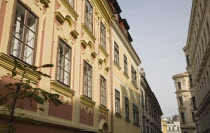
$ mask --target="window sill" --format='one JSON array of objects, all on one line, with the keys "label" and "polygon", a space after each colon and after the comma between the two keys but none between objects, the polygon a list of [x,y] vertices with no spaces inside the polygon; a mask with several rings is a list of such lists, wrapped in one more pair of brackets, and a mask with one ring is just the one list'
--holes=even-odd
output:
[{"label": "window sill", "polygon": [[83,96],[80,97],[80,102],[83,103],[83,104],[88,106],[89,107],[93,108],[94,107],[96,102],[92,101],[92,99],[88,97],[83,95]]},{"label": "window sill", "polygon": [[[12,72],[15,65],[14,62],[14,60],[17,60],[21,65],[26,66],[28,67],[26,69],[27,71],[25,75],[25,79],[26,78],[33,81],[37,82],[37,81],[40,77],[40,75],[36,72],[33,70],[33,66],[28,64],[21,60],[11,55],[7,55],[3,53],[0,53],[0,66]],[[16,75],[22,75],[24,71],[24,70],[19,69],[17,68],[15,72],[18,74]]]},{"label": "window sill", "polygon": [[129,78],[128,74],[124,72],[123,74],[128,80]]},{"label": "window sill", "polygon": [[132,85],[136,88],[138,89],[137,85],[135,85],[137,84],[132,81]]},{"label": "window sill", "polygon": [[60,0],[62,4],[66,7],[69,12],[74,18],[76,21],[78,17],[79,16],[74,9],[68,2],[67,0]]},{"label": "window sill", "polygon": [[140,128],[140,127],[139,123],[134,123],[133,121],[133,125]]},{"label": "window sill", "polygon": [[103,105],[99,105],[99,110],[101,113],[108,114],[109,110],[108,108],[107,110],[107,107]]},{"label": "window sill", "polygon": [[129,123],[130,123],[130,122],[129,118],[125,118],[124,120]]},{"label": "window sill", "polygon": [[104,48],[100,45],[99,48],[99,50],[103,53],[106,58],[110,57],[109,56],[109,55]]},{"label": "window sill", "polygon": [[89,30],[87,26],[83,23],[82,25],[82,29],[85,31],[92,41],[93,42],[95,42],[96,39],[92,32]]},{"label": "window sill", "polygon": [[117,62],[116,64],[115,60],[113,64],[120,70],[121,68]]},{"label": "window sill", "polygon": [[71,90],[70,87],[58,81],[51,81],[51,85],[53,90],[65,96],[72,98],[74,95],[75,91]]},{"label": "window sill", "polygon": [[116,112],[114,115],[119,118],[122,119],[122,118],[121,114]]}]

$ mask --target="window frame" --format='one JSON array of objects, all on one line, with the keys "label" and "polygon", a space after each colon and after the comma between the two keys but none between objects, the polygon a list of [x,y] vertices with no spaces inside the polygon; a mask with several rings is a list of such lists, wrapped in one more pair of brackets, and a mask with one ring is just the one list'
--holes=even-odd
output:
[{"label": "window frame", "polygon": [[183,106],[183,97],[181,96],[180,95],[179,100],[180,106]]},{"label": "window frame", "polygon": [[[83,95],[87,97],[91,99],[92,99],[92,92],[93,88],[92,84],[93,74],[93,69],[91,65],[86,61],[84,61],[83,64]],[[91,91],[90,92],[91,96],[89,97],[88,94],[89,91],[88,88],[89,87],[87,83],[87,89],[85,94],[85,65],[86,65],[91,68],[91,76],[87,75],[91,78],[91,89],[90,87]],[[88,83],[88,78],[87,81]]]},{"label": "window frame", "polygon": [[[105,51],[106,51],[106,28],[102,22],[101,21],[100,28],[100,44]],[[103,33],[103,31],[104,31],[104,32]],[[103,37],[104,37],[104,38],[103,39]]]},{"label": "window frame", "polygon": [[[19,0],[15,1],[14,4],[12,14],[12,20],[10,26],[11,27],[9,33],[9,40],[7,50],[8,55],[9,55],[18,60],[22,62],[27,65],[32,66],[34,66],[35,65],[37,49],[38,41],[39,25],[39,16],[37,16],[35,12],[34,12],[26,5],[21,1]],[[26,39],[26,32],[27,24],[24,19],[23,36],[23,40],[22,38],[23,42],[23,43],[21,44],[25,46],[21,48],[21,52],[23,49],[23,52],[21,54],[21,58],[19,58],[13,55],[11,51],[12,51],[12,45],[14,28],[16,17],[16,12],[18,3],[26,9],[25,13],[25,17],[26,15],[27,13],[27,18],[26,16],[25,19],[29,19],[28,18],[30,12],[32,16],[33,15],[36,19],[36,23],[35,26],[36,28],[34,32],[35,34],[34,39],[35,37],[33,52],[33,56],[31,64],[30,64],[23,60],[24,54],[25,49],[24,51],[24,49],[26,44],[24,43]],[[17,39],[18,41],[20,40],[18,39]]]},{"label": "window frame", "polygon": [[[85,24],[91,33],[93,33],[93,6],[91,5],[89,0],[85,0]],[[89,6],[90,6],[92,10],[91,14],[90,12],[87,12],[87,3],[89,8]],[[89,19],[87,15],[87,14],[91,16],[91,22]],[[91,24],[91,28],[90,30],[89,24]],[[87,25],[87,23],[88,23],[88,24]]]},{"label": "window frame", "polygon": [[[120,65],[119,54],[120,53],[119,50],[119,46],[115,41],[114,44],[114,62],[119,65]],[[116,55],[117,55],[117,56],[116,57]]]},{"label": "window frame", "polygon": [[184,112],[181,112],[181,122],[183,123],[187,122],[185,120],[185,116]]},{"label": "window frame", "polygon": [[[57,60],[56,65],[56,72],[55,76],[56,74],[55,78],[56,76],[56,81],[57,81],[69,87],[71,86],[71,71],[72,65],[71,67],[72,63],[72,49],[68,44],[68,43],[64,41],[60,36],[58,39],[57,45],[58,43],[57,50],[57,58],[56,62]],[[61,43],[62,41],[66,48],[67,47],[68,47],[70,51],[68,52],[70,52],[69,57],[69,62],[70,60],[69,64],[70,62],[69,68],[70,66],[69,75],[69,82],[68,80],[69,84],[65,84],[64,81],[62,82],[63,81],[58,80],[58,75],[57,77],[58,73],[58,67],[59,69],[58,62],[59,62],[58,58],[60,45],[60,41]],[[63,80],[64,80],[64,71],[66,70],[63,70]],[[63,65],[65,65],[65,56],[64,59]],[[62,48],[65,49],[64,47]]]},{"label": "window frame", "polygon": [[124,72],[127,76],[128,74],[128,63],[126,55],[124,53]]},{"label": "window frame", "polygon": [[[115,113],[120,114],[121,113],[120,108],[121,110],[120,102],[120,90],[119,92],[116,88],[115,90]],[[119,102],[119,106],[117,106],[117,102]],[[117,93],[119,96],[119,97],[117,97]]]},{"label": "window frame", "polygon": [[182,88],[181,82],[177,82],[177,86],[180,91]]},{"label": "window frame", "polygon": [[131,64],[131,77],[132,81],[136,86],[137,84],[137,73],[133,66]]},{"label": "window frame", "polygon": [[[130,119],[129,114],[130,116],[129,105],[129,101],[128,97],[125,96],[124,98],[125,100],[125,119],[129,120]],[[126,101],[127,99],[127,103]]]},{"label": "window frame", "polygon": [[[101,105],[106,107],[107,103],[107,98],[106,94],[107,88],[106,87],[107,87],[106,83],[106,80],[101,74],[100,79],[100,101]],[[105,87],[103,87],[102,80],[105,81],[104,86],[105,84]],[[104,89],[105,93],[105,95],[103,95],[103,90],[101,89]],[[102,99],[103,100],[102,98],[104,98],[105,101],[104,102],[106,103],[103,103]]]},{"label": "window frame", "polygon": [[138,125],[139,123],[139,110],[137,105],[133,103],[133,123]]}]

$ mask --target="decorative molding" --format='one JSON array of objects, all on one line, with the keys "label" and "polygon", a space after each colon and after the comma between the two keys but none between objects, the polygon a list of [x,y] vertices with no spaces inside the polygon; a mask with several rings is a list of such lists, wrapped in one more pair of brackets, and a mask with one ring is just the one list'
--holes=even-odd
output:
[{"label": "decorative molding", "polygon": [[73,8],[68,2],[67,0],[60,0],[62,4],[66,7],[69,12],[74,18],[76,21],[78,17],[79,16]]},{"label": "decorative molding", "polygon": [[41,0],[39,1],[45,5],[45,7],[49,7],[50,0]]},{"label": "decorative molding", "polygon": [[108,115],[109,109],[108,110],[105,106],[99,105],[99,111],[104,114]]},{"label": "decorative molding", "polygon": [[92,52],[91,55],[93,58],[96,58],[97,55],[96,52]]},{"label": "decorative molding", "polygon": [[109,56],[109,55],[104,48],[100,45],[99,48],[99,50],[103,53],[106,58],[110,57]]},{"label": "decorative molding", "polygon": [[103,62],[103,61],[100,57],[99,59],[99,64],[102,64]]},{"label": "decorative molding", "polygon": [[85,40],[81,40],[81,45],[85,48],[86,48],[88,44]]},{"label": "decorative molding", "polygon": [[72,98],[74,95],[75,91],[71,90],[69,86],[63,85],[65,84],[58,82],[60,81],[51,81],[52,89],[57,92],[65,96]]},{"label": "decorative molding", "polygon": [[80,102],[85,105],[91,108],[93,108],[95,106],[95,102],[93,101],[89,98],[85,96],[81,96],[80,98]]},{"label": "decorative molding", "polygon": [[[13,69],[15,65],[14,63],[15,57],[10,56],[3,53],[0,53],[0,66],[12,72]],[[19,63],[25,66],[28,66],[28,68],[26,68],[26,72],[25,77],[26,78],[33,81],[37,82],[37,81],[40,77],[40,75],[36,72],[33,70],[33,66],[31,66],[27,64],[26,64],[18,59],[16,59]],[[17,68],[15,72],[17,72],[18,75],[22,75],[24,71],[20,69]]]},{"label": "decorative molding", "polygon": [[55,12],[56,19],[60,22],[59,23],[63,24],[65,21],[65,17],[59,12]]},{"label": "decorative molding", "polygon": [[108,67],[107,67],[105,69],[108,73],[110,68]]},{"label": "decorative molding", "polygon": [[76,30],[74,30],[70,32],[72,36],[76,39],[79,34]]},{"label": "decorative molding", "polygon": [[123,72],[123,74],[128,80],[129,78],[129,77],[127,73]]},{"label": "decorative molding", "polygon": [[89,30],[87,26],[83,23],[82,26],[83,31],[85,31],[92,41],[93,42],[95,42],[96,39],[92,32]]},{"label": "decorative molding", "polygon": [[115,116],[119,118],[122,119],[122,115],[119,113],[114,113],[114,117]]}]

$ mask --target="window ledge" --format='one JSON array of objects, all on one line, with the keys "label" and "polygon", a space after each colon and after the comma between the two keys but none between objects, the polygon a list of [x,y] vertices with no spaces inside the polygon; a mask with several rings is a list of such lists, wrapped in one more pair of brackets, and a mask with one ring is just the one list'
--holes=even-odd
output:
[{"label": "window ledge", "polygon": [[88,97],[83,95],[83,96],[80,97],[80,102],[83,103],[83,104],[88,106],[89,107],[93,108],[94,107],[96,102],[92,101],[92,99],[88,98]]},{"label": "window ledge", "polygon": [[110,57],[109,56],[109,55],[104,48],[100,45],[99,48],[99,50],[103,53],[106,58]]},{"label": "window ledge", "polygon": [[[7,55],[3,53],[0,53],[0,66],[12,72],[15,65],[14,63],[15,57]],[[25,78],[26,78],[33,81],[37,82],[40,77],[40,75],[36,72],[33,70],[33,66],[30,65],[25,63],[22,61],[18,59],[16,59],[18,62],[24,66],[28,66],[25,76]],[[17,67],[16,72],[18,75],[22,75],[24,71],[20,69],[18,69]]]},{"label": "window ledge", "polygon": [[119,118],[122,119],[122,118],[121,114],[116,112],[114,115]]},{"label": "window ledge", "polygon": [[75,91],[71,90],[70,87],[64,84],[59,82],[60,81],[51,81],[52,89],[57,92],[65,96],[72,98],[74,95]]},{"label": "window ledge", "polygon": [[129,78],[129,77],[127,73],[123,72],[123,74],[128,80]]},{"label": "window ledge", "polygon": [[101,113],[108,114],[109,110],[110,109],[108,109],[104,106],[103,105],[99,105],[99,110]]},{"label": "window ledge", "polygon": [[124,120],[129,123],[130,123],[130,122],[129,118],[125,118]]},{"label": "window ledge", "polygon": [[113,64],[120,70],[121,68],[117,62],[116,64],[115,60]]},{"label": "window ledge", "polygon": [[67,0],[60,0],[61,2],[67,9],[74,18],[76,20],[78,17],[79,16],[73,8],[68,2]]},{"label": "window ledge", "polygon": [[95,42],[96,39],[92,32],[89,30],[87,26],[83,23],[82,26],[83,30],[85,31],[92,41],[93,42]]}]

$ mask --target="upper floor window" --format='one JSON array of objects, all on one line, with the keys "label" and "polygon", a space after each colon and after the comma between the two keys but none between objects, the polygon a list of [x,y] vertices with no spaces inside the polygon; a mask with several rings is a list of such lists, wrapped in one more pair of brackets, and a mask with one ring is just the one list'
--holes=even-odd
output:
[{"label": "upper floor window", "polygon": [[131,67],[131,73],[132,81],[136,86],[137,80],[136,71],[133,67],[132,65]]},{"label": "upper floor window", "polygon": [[138,108],[134,103],[133,106],[133,121],[135,124],[139,124],[139,115]]},{"label": "upper floor window", "polygon": [[125,98],[125,118],[128,119],[129,119],[129,100],[126,96]]},{"label": "upper floor window", "polygon": [[118,64],[119,66],[119,47],[115,41],[114,48],[114,62]]},{"label": "upper floor window", "polygon": [[194,112],[192,112],[192,119],[194,123],[195,121]]},{"label": "upper floor window", "polygon": [[85,14],[86,12],[85,17],[85,23],[88,28],[92,33],[93,29],[93,9],[89,1],[90,0],[86,0],[86,7]]},{"label": "upper floor window", "polygon": [[105,51],[106,49],[106,30],[105,26],[101,23],[101,37],[100,35],[101,39],[101,45],[104,49]]},{"label": "upper floor window", "polygon": [[74,0],[67,0],[72,7],[74,7]]},{"label": "upper floor window", "polygon": [[193,87],[193,84],[192,75],[189,75],[189,77],[190,87]]},{"label": "upper floor window", "polygon": [[194,110],[196,110],[196,101],[195,97],[192,97],[192,102]]},{"label": "upper floor window", "polygon": [[101,105],[106,106],[106,82],[105,78],[101,76],[100,80],[101,92]]},{"label": "upper floor window", "polygon": [[183,98],[181,97],[179,97],[179,101],[180,105],[183,105]]},{"label": "upper floor window", "polygon": [[16,57],[22,60],[31,65],[34,63],[35,47],[35,43],[37,31],[36,27],[37,23],[37,18],[26,8],[21,4],[18,2],[17,2],[15,19],[13,32],[11,48],[11,54]]},{"label": "upper floor window", "polygon": [[71,59],[70,61],[71,54],[71,50],[61,39],[59,42],[58,58],[58,63],[57,76],[57,80],[67,85],[70,85],[70,65]]},{"label": "upper floor window", "polygon": [[120,92],[117,90],[115,90],[115,109],[116,113],[120,114]]},{"label": "upper floor window", "polygon": [[92,67],[86,62],[84,62],[84,95],[90,98],[92,98]]},{"label": "upper floor window", "polygon": [[128,67],[127,58],[124,54],[124,72],[127,76],[128,74]]},{"label": "upper floor window", "polygon": [[178,88],[178,89],[182,89],[181,84],[181,82],[177,82]]},{"label": "upper floor window", "polygon": [[183,111],[181,114],[181,117],[182,123],[185,123],[185,115]]},{"label": "upper floor window", "polygon": [[187,66],[190,66],[190,60],[189,55],[186,56]]}]

